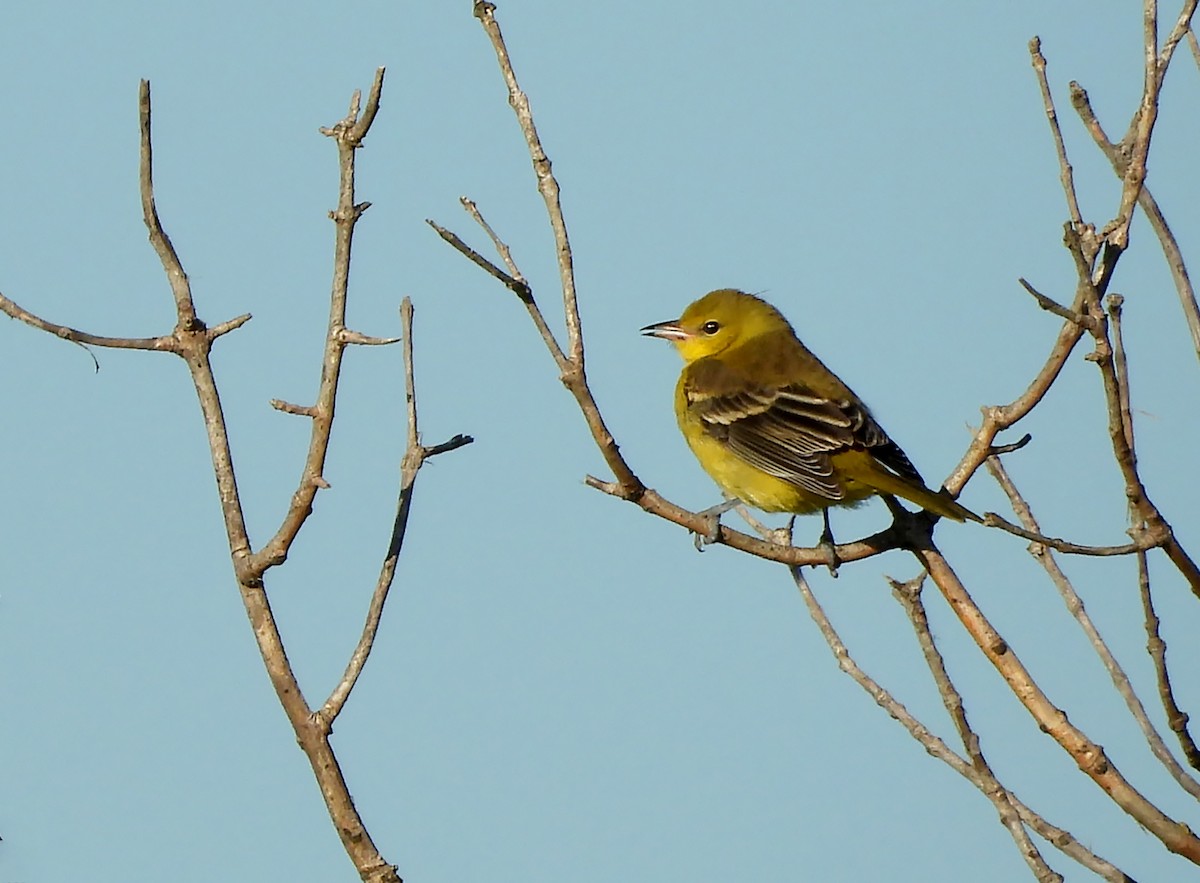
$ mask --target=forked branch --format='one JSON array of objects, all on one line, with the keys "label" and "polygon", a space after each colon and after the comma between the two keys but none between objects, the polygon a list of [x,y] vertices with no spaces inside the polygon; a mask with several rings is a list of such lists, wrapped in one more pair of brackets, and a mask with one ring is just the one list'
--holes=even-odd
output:
[{"label": "forked branch", "polygon": [[235,573],[240,591],[268,676],[311,766],[336,831],[361,878],[369,883],[401,883],[395,867],[381,857],[356,809],[329,740],[332,724],[348,699],[372,649],[405,532],[417,472],[428,458],[472,442],[462,434],[432,448],[419,444],[412,358],[412,305],[406,298],[402,310],[409,445],[402,464],[402,480],[396,516],[382,570],[371,600],[363,633],[341,680],[318,712],[310,710],[290,663],[263,584],[264,571],[282,562],[311,509],[317,489],[329,486],[322,474],[329,442],[343,355],[347,346],[387,345],[400,339],[367,335],[345,327],[352,234],[355,224],[370,204],[355,201],[354,158],[378,110],[385,71],[378,69],[364,108],[360,93],[355,92],[347,117],[322,132],[336,140],[341,173],[338,206],[330,215],[335,223],[335,262],[329,321],[317,399],[311,407],[273,401],[277,409],[311,418],[313,427],[299,487],[278,532],[258,553],[253,552],[247,533],[220,397],[209,357],[213,341],[250,320],[248,314],[209,328],[198,318],[187,274],[157,212],[154,194],[150,86],[143,80],[138,94],[141,142],[139,183],[145,224],[168,280],[176,306],[177,322],[173,332],[152,338],[118,338],[96,335],[46,321],[0,295],[0,309],[34,327],[75,343],[107,347],[171,352],[183,358],[190,371],[204,419]]}]

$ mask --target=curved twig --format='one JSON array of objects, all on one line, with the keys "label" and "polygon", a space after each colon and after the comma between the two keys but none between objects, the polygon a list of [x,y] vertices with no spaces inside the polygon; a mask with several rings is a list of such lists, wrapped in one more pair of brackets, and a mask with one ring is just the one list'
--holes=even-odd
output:
[{"label": "curved twig", "polygon": [[[1108,546],[1099,546],[1083,545],[1060,539],[1046,536],[1034,530],[1023,528],[1008,521],[996,513],[988,512],[984,514],[984,524],[1028,540],[1035,544],[1068,554],[1097,557],[1123,556],[1158,547],[1165,543],[1166,537],[1145,532],[1137,541],[1120,545]],[[995,459],[989,459],[986,465],[990,468]]]},{"label": "curved twig", "polygon": [[407,409],[407,436],[406,451],[401,464],[401,482],[396,515],[384,562],[371,599],[362,633],[343,675],[318,713],[323,719],[326,726],[330,726],[342,710],[359,678],[373,647],[388,594],[392,585],[407,526],[417,474],[422,466],[430,457],[470,444],[473,440],[470,436],[458,435],[446,442],[433,447],[422,447],[419,437],[412,342],[413,316],[414,311],[410,298],[404,297],[401,307],[403,354]]}]

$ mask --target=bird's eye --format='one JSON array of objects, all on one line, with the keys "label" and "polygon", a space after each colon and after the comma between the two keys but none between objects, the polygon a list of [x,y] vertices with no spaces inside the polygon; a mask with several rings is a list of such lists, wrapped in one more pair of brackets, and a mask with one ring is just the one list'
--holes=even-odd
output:
[{"label": "bird's eye", "polygon": [[710,335],[717,333],[721,326],[717,321],[708,321],[702,326],[702,330],[705,334]]}]

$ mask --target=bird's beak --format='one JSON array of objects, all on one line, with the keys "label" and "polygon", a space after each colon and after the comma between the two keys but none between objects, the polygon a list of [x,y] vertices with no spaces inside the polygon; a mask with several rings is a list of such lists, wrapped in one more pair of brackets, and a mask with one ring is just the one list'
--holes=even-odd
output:
[{"label": "bird's beak", "polygon": [[640,330],[643,335],[674,341],[684,340],[692,335],[679,325],[678,319],[649,325]]}]

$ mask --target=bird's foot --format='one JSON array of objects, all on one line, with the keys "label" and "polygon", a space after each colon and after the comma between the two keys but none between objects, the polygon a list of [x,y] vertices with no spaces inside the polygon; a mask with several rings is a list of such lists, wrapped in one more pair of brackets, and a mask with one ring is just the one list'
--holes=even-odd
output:
[{"label": "bird's foot", "polygon": [[720,532],[720,516],[716,514],[708,516],[710,526],[706,531],[693,533],[693,540],[695,548],[699,552],[703,552],[706,546],[715,543],[719,540]]},{"label": "bird's foot", "polygon": [[694,544],[697,551],[703,552],[705,546],[718,542],[720,535],[720,516],[725,512],[735,507],[740,502],[735,499],[728,499],[721,503],[696,513],[698,517],[704,518],[708,523],[707,529],[702,532],[693,532],[694,538]]}]

